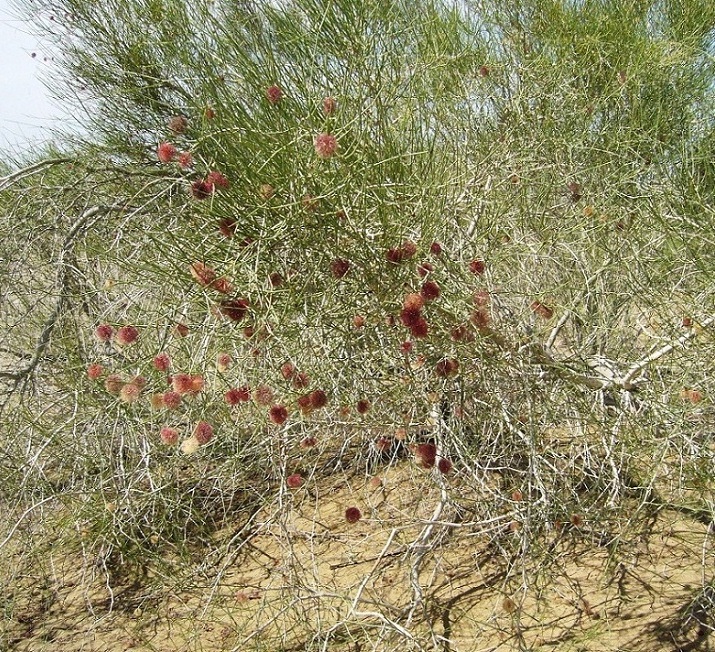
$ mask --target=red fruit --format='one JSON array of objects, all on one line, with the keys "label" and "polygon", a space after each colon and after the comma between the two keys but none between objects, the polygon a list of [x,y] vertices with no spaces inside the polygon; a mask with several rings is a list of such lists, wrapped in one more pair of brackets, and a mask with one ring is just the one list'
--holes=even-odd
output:
[{"label": "red fruit", "polygon": [[339,258],[332,261],[330,267],[331,274],[336,278],[341,278],[345,276],[348,272],[350,268],[350,263],[348,260]]},{"label": "red fruit", "polygon": [[417,462],[424,468],[430,468],[434,467],[436,459],[436,454],[437,450],[435,445],[432,443],[424,443],[422,444],[418,444],[415,448],[415,457]]},{"label": "red fruit", "polygon": [[361,315],[355,315],[353,318],[353,327],[356,329],[360,329],[364,327],[365,323],[365,317]]},{"label": "red fruit", "polygon": [[441,290],[438,284],[431,280],[429,280],[424,282],[421,288],[420,293],[425,300],[430,301],[438,298],[441,294]]},{"label": "red fruit", "polygon": [[204,445],[209,442],[212,438],[214,434],[214,430],[212,425],[205,421],[201,421],[196,424],[193,433],[193,435],[200,445]]},{"label": "red fruit", "polygon": [[326,133],[322,133],[315,136],[314,145],[316,153],[320,158],[327,159],[331,158],[336,153],[338,146],[337,138],[334,135]]},{"label": "red fruit", "polygon": [[204,200],[210,197],[214,190],[213,185],[209,183],[204,180],[197,180],[191,183],[190,192],[193,197],[198,200]]},{"label": "red fruit", "polygon": [[236,220],[233,218],[224,218],[220,220],[218,227],[220,232],[224,237],[229,238],[233,237],[235,233],[236,227]]},{"label": "red fruit", "polygon": [[104,369],[102,365],[97,363],[93,363],[88,366],[87,371],[87,375],[90,380],[96,380],[100,378],[104,372]]},{"label": "red fruit", "polygon": [[311,397],[310,393],[305,395],[301,396],[297,399],[297,403],[300,409],[303,414],[307,414],[311,412],[313,408],[311,404]]},{"label": "red fruit", "polygon": [[297,389],[303,389],[309,386],[310,382],[309,376],[304,372],[298,372],[293,376],[292,381],[293,387]]},{"label": "red fruit", "polygon": [[284,279],[280,273],[275,272],[270,274],[269,279],[270,286],[274,288],[280,287],[284,283]]},{"label": "red fruit", "polygon": [[236,405],[242,402],[246,402],[250,400],[250,389],[246,386],[238,388],[233,388],[229,390],[224,394],[224,398],[227,404],[232,406]]},{"label": "red fruit", "polygon": [[256,402],[260,405],[268,406],[272,403],[274,395],[272,389],[266,385],[259,385],[254,391],[254,398]]},{"label": "red fruit", "polygon": [[95,330],[95,338],[101,342],[105,342],[110,341],[114,333],[114,329],[111,325],[107,324],[100,324]]},{"label": "red fruit", "polygon": [[346,521],[350,524],[355,524],[361,519],[362,515],[360,511],[357,507],[351,507],[346,509],[345,513],[345,517]]},{"label": "red fruit", "polygon": [[166,142],[163,142],[158,145],[157,150],[157,157],[161,163],[168,163],[174,160],[175,156],[176,158],[177,151],[176,147],[170,143]]},{"label": "red fruit", "polygon": [[270,104],[278,104],[282,100],[283,96],[283,91],[279,86],[274,84],[267,88],[265,92],[266,97]]},{"label": "red fruit", "polygon": [[442,358],[435,366],[435,374],[440,377],[449,377],[457,374],[459,369],[459,362],[455,359]]},{"label": "red fruit", "polygon": [[194,396],[198,394],[204,388],[205,382],[203,376],[199,374],[190,376],[190,388],[189,393]]},{"label": "red fruit", "polygon": [[189,334],[189,330],[188,326],[182,323],[177,323],[174,328],[175,334],[182,338],[187,336]]},{"label": "red fruit", "polygon": [[191,375],[183,373],[175,374],[171,377],[172,387],[175,392],[181,395],[189,393],[192,391],[193,383],[193,379]]},{"label": "red fruit", "polygon": [[208,286],[212,284],[216,278],[216,274],[215,270],[203,263],[197,261],[190,265],[190,272],[193,278],[200,284],[204,286]]},{"label": "red fruit", "polygon": [[400,349],[402,353],[408,354],[412,352],[413,348],[413,344],[411,341],[407,340],[408,341],[403,341],[400,346]]},{"label": "red fruit", "polygon": [[185,117],[181,115],[177,115],[169,119],[168,124],[169,129],[176,134],[180,134],[184,132],[188,126],[188,121]]},{"label": "red fruit", "polygon": [[127,403],[132,403],[136,402],[139,398],[141,393],[141,388],[136,384],[132,382],[124,385],[121,389],[119,395],[121,400]]},{"label": "red fruit", "polygon": [[184,151],[178,154],[176,158],[179,166],[183,169],[190,169],[193,165],[193,158],[190,152]]},{"label": "red fruit", "polygon": [[181,405],[182,399],[181,394],[177,392],[173,391],[166,391],[162,396],[162,405],[168,409],[177,409]]},{"label": "red fruit", "polygon": [[112,374],[105,379],[105,390],[111,394],[118,395],[123,387],[126,383],[120,376],[116,374]]},{"label": "red fruit", "polygon": [[407,259],[411,258],[416,254],[417,250],[417,245],[412,241],[408,240],[403,243],[401,247],[402,255],[403,259]]},{"label": "red fruit", "polygon": [[128,325],[119,328],[116,333],[115,338],[116,343],[122,346],[126,346],[132,344],[138,339],[139,333],[137,329],[134,326]]},{"label": "red fruit", "polygon": [[486,330],[489,325],[490,321],[490,317],[489,312],[485,309],[481,308],[472,312],[470,316],[470,321],[481,331]]},{"label": "red fruit", "polygon": [[420,318],[415,324],[410,327],[410,332],[413,338],[418,339],[423,339],[427,337],[428,333],[428,324],[424,318]]},{"label": "red fruit", "polygon": [[270,408],[269,415],[270,420],[277,425],[281,425],[287,420],[288,416],[288,412],[285,406],[279,405],[275,405]]},{"label": "red fruit", "polygon": [[138,375],[133,378],[131,382],[141,389],[142,390],[144,389],[147,383],[147,379],[144,376]]},{"label": "red fruit", "polygon": [[217,171],[210,171],[206,178],[206,183],[211,184],[214,188],[225,189],[229,188],[230,184],[228,180],[221,172]]},{"label": "red fruit", "polygon": [[324,97],[322,104],[323,111],[325,115],[333,115],[337,109],[337,101],[332,97]]},{"label": "red fruit", "polygon": [[299,488],[303,483],[303,479],[299,472],[291,475],[286,478],[286,483],[287,487],[292,489]]},{"label": "red fruit", "polygon": [[229,294],[233,291],[233,287],[230,281],[224,277],[221,277],[214,280],[210,285],[211,288],[223,294]]},{"label": "red fruit", "polygon": [[223,352],[225,353],[219,353],[216,360],[217,368],[220,372],[225,372],[232,366],[233,360],[230,354]]},{"label": "red fruit", "polygon": [[687,388],[681,389],[680,395],[681,399],[688,401],[693,404],[697,404],[701,401],[703,397],[702,393],[698,390]]},{"label": "red fruit", "polygon": [[160,438],[163,443],[169,445],[173,445],[177,443],[178,439],[178,432],[176,429],[168,427],[163,427],[160,432]]},{"label": "red fruit", "polygon": [[368,412],[371,408],[371,404],[369,400],[365,399],[360,399],[357,403],[356,409],[359,414],[364,414]]},{"label": "red fruit", "polygon": [[443,249],[441,244],[440,243],[435,241],[431,243],[430,248],[430,253],[433,255],[438,256],[442,253]]},{"label": "red fruit", "polygon": [[416,325],[420,320],[424,321],[421,314],[420,310],[416,310],[405,308],[403,308],[400,313],[400,319],[402,323],[405,327],[410,328]]},{"label": "red fruit", "polygon": [[221,301],[218,309],[220,313],[233,321],[238,322],[242,320],[247,314],[249,306],[249,302],[245,299],[228,299]]},{"label": "red fruit", "polygon": [[307,437],[302,440],[301,439],[300,445],[299,443],[300,448],[305,449],[311,448],[317,445],[317,440],[316,438],[311,436],[312,437]]},{"label": "red fruit", "polygon": [[490,293],[486,290],[482,289],[475,292],[473,299],[474,304],[479,307],[484,307],[489,305],[490,301]]},{"label": "red fruit", "polygon": [[401,263],[403,259],[403,254],[400,248],[390,248],[385,254],[387,259],[390,263],[397,264]]},{"label": "red fruit", "polygon": [[166,372],[170,367],[170,357],[166,352],[162,352],[154,358],[153,363],[155,369],[162,372]]},{"label": "red fruit", "polygon": [[392,439],[385,437],[379,437],[374,443],[376,450],[382,453],[387,452],[392,448]]},{"label": "red fruit", "polygon": [[451,471],[452,467],[452,463],[449,459],[445,458],[441,458],[438,463],[438,468],[441,473],[446,475]]},{"label": "red fruit", "polygon": [[289,362],[285,362],[280,368],[280,372],[285,380],[290,380],[295,375],[296,371],[295,366]]},{"label": "red fruit", "polygon": [[469,268],[472,273],[476,275],[480,275],[484,274],[486,266],[484,261],[480,259],[476,259],[469,263]]},{"label": "red fruit", "polygon": [[322,390],[315,390],[310,393],[310,406],[314,409],[319,409],[327,405],[328,399],[326,393]]},{"label": "red fruit", "polygon": [[406,295],[403,301],[403,308],[410,311],[414,311],[418,312],[422,309],[424,305],[424,301],[423,297],[419,294],[415,293],[411,293]]},{"label": "red fruit", "polygon": [[486,77],[488,76],[490,72],[488,67],[484,65],[483,65],[479,68],[478,72],[481,77]]},{"label": "red fruit", "polygon": [[427,262],[421,262],[417,268],[417,272],[420,278],[424,278],[430,273],[434,270],[434,266]]},{"label": "red fruit", "polygon": [[450,333],[451,339],[458,342],[470,342],[474,340],[474,336],[473,333],[466,324],[462,324],[453,328]]},{"label": "red fruit", "polygon": [[544,319],[548,320],[552,318],[554,313],[553,309],[545,305],[538,301],[531,302],[530,308],[533,312]]}]

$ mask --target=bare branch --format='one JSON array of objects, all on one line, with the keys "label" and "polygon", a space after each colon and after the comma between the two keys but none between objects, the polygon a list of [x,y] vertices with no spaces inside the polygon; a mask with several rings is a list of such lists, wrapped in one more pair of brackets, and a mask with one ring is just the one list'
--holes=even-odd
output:
[{"label": "bare branch", "polygon": [[15,387],[32,373],[36,368],[50,341],[50,337],[62,311],[66,298],[65,290],[69,275],[69,267],[64,260],[72,249],[79,234],[92,225],[94,221],[112,211],[124,210],[124,207],[116,206],[95,206],[86,210],[72,225],[65,239],[57,260],[57,274],[55,283],[57,298],[54,308],[45,322],[41,333],[38,338],[31,358],[26,366],[16,371],[8,372],[0,372],[0,378],[6,378],[15,382]]},{"label": "bare branch", "polygon": [[0,177],[0,191],[3,191],[11,185],[47,168],[64,163],[70,162],[74,159],[68,158],[55,158],[44,160],[14,172],[4,177]]}]

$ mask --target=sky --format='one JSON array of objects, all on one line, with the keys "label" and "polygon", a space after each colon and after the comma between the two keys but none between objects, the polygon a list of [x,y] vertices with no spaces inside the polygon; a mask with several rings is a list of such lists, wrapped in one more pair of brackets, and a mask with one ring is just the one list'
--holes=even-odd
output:
[{"label": "sky", "polygon": [[40,79],[40,75],[50,73],[51,55],[31,33],[30,26],[16,18],[16,13],[7,0],[0,0],[0,151],[19,151],[40,143],[48,138],[48,128],[57,122],[61,112],[51,101]]}]

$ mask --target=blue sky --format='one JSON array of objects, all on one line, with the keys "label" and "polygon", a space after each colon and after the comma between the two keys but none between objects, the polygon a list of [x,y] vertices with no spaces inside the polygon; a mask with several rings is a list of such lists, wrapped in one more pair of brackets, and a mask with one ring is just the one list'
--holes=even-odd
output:
[{"label": "blue sky", "polygon": [[17,19],[15,11],[7,0],[0,0],[0,151],[11,151],[23,149],[49,138],[48,129],[62,112],[51,103],[39,76],[51,73],[51,54],[30,32],[30,26]]}]

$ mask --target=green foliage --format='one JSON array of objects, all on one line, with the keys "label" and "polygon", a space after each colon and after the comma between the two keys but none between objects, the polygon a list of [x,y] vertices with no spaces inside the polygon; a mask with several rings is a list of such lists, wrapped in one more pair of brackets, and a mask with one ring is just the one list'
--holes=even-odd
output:
[{"label": "green foliage", "polygon": [[[452,495],[453,507],[488,523],[513,509],[506,492],[521,486],[528,500],[528,530],[535,538],[577,513],[605,527],[662,488],[671,502],[686,501],[689,483],[705,484],[713,453],[703,434],[711,422],[713,341],[709,331],[713,301],[712,42],[715,12],[706,1],[466,1],[300,0],[278,3],[166,0],[63,0],[34,8],[40,18],[52,9],[67,84],[58,93],[78,97],[87,134],[67,158],[9,180],[0,197],[1,270],[11,282],[0,297],[10,395],[1,417],[23,426],[21,438],[5,442],[8,497],[18,492],[17,506],[62,487],[75,525],[107,559],[157,554],[157,540],[185,551],[234,519],[246,519],[286,490],[284,478],[295,471],[318,477],[337,467],[372,472],[378,438],[405,435],[410,446],[432,440],[465,483],[479,490],[481,474],[490,474],[500,491],[478,508]],[[182,373],[203,379],[204,388],[185,392],[177,410],[150,404]],[[138,327],[137,343],[97,342],[92,333],[99,324]],[[185,443],[201,420],[214,425],[214,438],[188,455]],[[246,404],[227,406],[224,393],[241,386],[260,391]],[[426,280],[437,283],[441,294],[413,308]],[[328,406],[309,409],[304,397],[314,389],[327,392]],[[286,361],[311,378],[307,388],[280,371]],[[310,457],[298,444],[308,436],[321,441],[321,456]],[[181,432],[177,445],[162,444],[158,433],[168,424]],[[152,360],[163,351],[171,355],[171,370],[157,370]],[[103,384],[112,373],[139,398]],[[676,457],[686,473],[673,483],[666,476]],[[277,405],[289,410],[285,424],[268,410]],[[99,380],[86,378],[91,363],[104,367]],[[231,354],[231,368],[217,367],[219,353]],[[355,410],[359,399],[371,402],[365,415]],[[705,398],[682,394],[694,386]],[[674,350],[647,357],[670,343]]]}]

